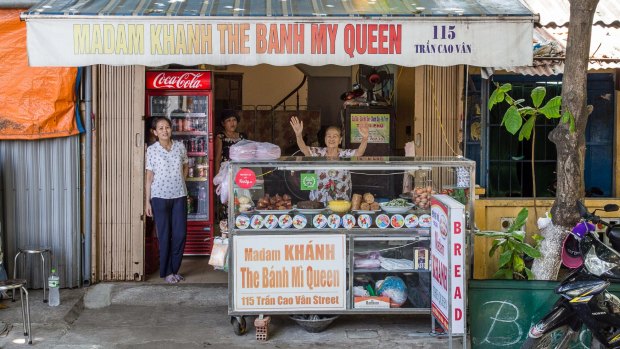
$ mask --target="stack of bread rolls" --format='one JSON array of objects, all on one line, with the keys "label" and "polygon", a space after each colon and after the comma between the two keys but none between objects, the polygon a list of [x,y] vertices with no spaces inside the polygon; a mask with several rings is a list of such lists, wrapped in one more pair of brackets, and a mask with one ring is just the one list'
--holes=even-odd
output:
[{"label": "stack of bread rolls", "polygon": [[375,202],[374,196],[370,193],[366,193],[362,195],[358,194],[353,194],[352,199],[352,209],[355,210],[365,210],[363,211],[373,210],[375,211],[380,209],[379,203]]}]

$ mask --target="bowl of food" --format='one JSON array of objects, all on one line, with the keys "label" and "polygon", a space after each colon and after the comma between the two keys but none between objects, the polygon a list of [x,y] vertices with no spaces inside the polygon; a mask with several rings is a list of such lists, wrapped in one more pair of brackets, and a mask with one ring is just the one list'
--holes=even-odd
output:
[{"label": "bowl of food", "polygon": [[382,210],[388,213],[400,214],[405,213],[414,207],[414,205],[406,200],[401,198],[392,200],[380,204]]},{"label": "bowl of food", "polygon": [[346,200],[333,200],[328,202],[328,208],[332,211],[336,213],[345,213],[349,211],[351,207],[351,202]]}]

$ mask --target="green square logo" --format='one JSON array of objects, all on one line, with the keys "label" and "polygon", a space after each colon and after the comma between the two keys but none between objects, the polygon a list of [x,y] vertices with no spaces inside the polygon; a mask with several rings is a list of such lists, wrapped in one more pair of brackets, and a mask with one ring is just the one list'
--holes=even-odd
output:
[{"label": "green square logo", "polygon": [[318,186],[317,175],[314,173],[301,173],[301,190],[316,190]]}]

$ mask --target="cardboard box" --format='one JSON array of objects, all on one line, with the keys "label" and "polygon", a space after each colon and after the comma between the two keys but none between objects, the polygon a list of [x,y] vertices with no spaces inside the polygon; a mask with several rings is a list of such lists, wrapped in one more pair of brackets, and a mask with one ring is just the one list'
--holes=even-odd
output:
[{"label": "cardboard box", "polygon": [[379,309],[390,308],[390,301],[389,297],[381,296],[370,297],[354,296],[354,308],[364,308]]}]

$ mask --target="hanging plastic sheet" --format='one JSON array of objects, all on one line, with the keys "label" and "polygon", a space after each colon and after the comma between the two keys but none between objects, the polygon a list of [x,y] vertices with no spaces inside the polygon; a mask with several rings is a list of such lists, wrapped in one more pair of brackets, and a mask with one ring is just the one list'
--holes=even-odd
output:
[{"label": "hanging plastic sheet", "polygon": [[75,90],[76,84],[77,68],[37,67],[29,67],[28,62],[26,44],[26,23],[20,21],[19,15],[22,10],[0,10],[0,74],[0,139],[6,140],[27,139],[38,139],[70,136],[79,133],[75,112],[76,106]]}]

